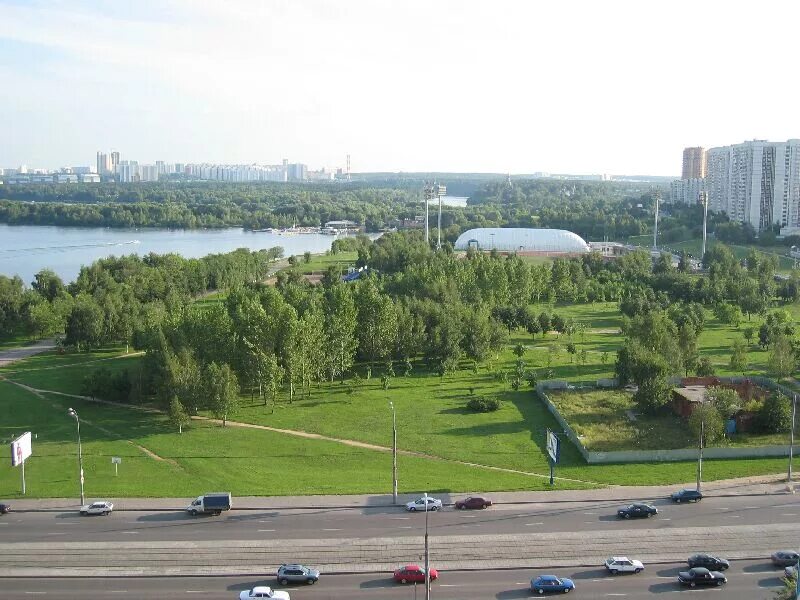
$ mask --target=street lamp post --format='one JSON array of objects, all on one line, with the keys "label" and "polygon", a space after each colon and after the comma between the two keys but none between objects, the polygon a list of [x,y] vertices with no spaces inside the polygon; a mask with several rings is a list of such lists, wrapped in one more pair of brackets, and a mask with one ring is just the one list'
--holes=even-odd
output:
[{"label": "street lamp post", "polygon": [[700,433],[698,455],[697,476],[696,489],[699,493],[701,491],[702,471],[703,448],[704,444],[704,417],[700,424]]},{"label": "street lamp post", "polygon": [[425,599],[430,600],[429,552],[428,520],[428,497],[427,492],[424,494],[425,510],[425,531],[424,546],[425,578]]},{"label": "street lamp post", "polygon": [[80,432],[80,421],[77,413],[74,409],[70,408],[68,410],[68,415],[75,419],[77,426],[78,452],[79,471],[80,491],[80,502],[82,506],[85,503],[84,488],[84,475],[82,459],[82,450]]},{"label": "street lamp post", "polygon": [[393,499],[393,504],[397,504],[398,498],[398,488],[397,465],[397,437],[396,416],[395,409],[392,402],[390,400],[389,404],[392,411],[392,429],[393,433],[392,452],[392,469],[393,493],[392,491]]},{"label": "street lamp post", "polygon": [[[796,403],[797,397],[794,393],[792,404],[792,423],[790,437],[789,455],[788,476],[788,485],[791,486],[793,477],[793,451],[795,427],[796,415]],[[800,574],[798,574],[798,578],[800,579]]]}]

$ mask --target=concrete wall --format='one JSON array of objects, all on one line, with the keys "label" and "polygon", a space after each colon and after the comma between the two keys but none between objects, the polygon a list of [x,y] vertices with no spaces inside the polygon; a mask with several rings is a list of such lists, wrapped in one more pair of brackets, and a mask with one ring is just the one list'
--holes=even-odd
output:
[{"label": "concrete wall", "polygon": [[[593,382],[569,383],[565,381],[541,381],[536,387],[536,393],[559,424],[567,438],[571,441],[589,464],[647,462],[669,462],[697,460],[698,450],[694,448],[689,448],[666,450],[632,450],[601,452],[590,451],[585,448],[576,434],[548,397],[546,391],[550,390],[579,389],[589,387],[608,387],[608,380]],[[737,447],[706,447],[703,452],[704,458],[719,459],[742,458],[782,457],[790,455],[788,444],[779,446]],[[781,392],[791,398],[793,391],[764,377],[750,377],[749,379],[760,386]],[[745,378],[739,377],[719,377],[721,381],[739,383]]]}]

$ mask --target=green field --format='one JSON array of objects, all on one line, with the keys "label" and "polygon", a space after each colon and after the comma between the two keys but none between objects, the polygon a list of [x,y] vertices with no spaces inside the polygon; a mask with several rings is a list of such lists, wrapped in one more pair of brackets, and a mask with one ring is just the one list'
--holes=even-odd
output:
[{"label": "green field", "polygon": [[[323,383],[313,386],[308,397],[297,398],[291,405],[283,395],[275,406],[267,407],[245,395],[234,420],[389,446],[391,442],[391,400],[396,408],[399,448],[444,459],[400,456],[401,491],[454,491],[542,489],[548,486],[543,478],[478,468],[447,461],[463,461],[545,475],[549,471],[544,450],[544,431],[556,423],[528,386],[515,393],[499,375],[510,370],[515,358],[510,349],[518,342],[526,346],[525,362],[543,374],[549,357],[555,378],[577,382],[612,376],[616,350],[621,346],[621,316],[615,302],[581,305],[537,307],[587,324],[586,333],[572,337],[579,350],[587,350],[585,366],[565,352],[565,336],[514,333],[504,354],[475,371],[466,362],[458,372],[439,379],[417,363],[410,377],[392,377],[388,391],[382,388],[380,367],[352,394],[347,384]],[[31,467],[31,494],[55,497],[74,493],[74,423],[62,415],[70,404],[86,418],[85,435],[90,495],[193,496],[201,489],[229,489],[238,494],[376,493],[390,491],[390,454],[266,431],[196,424],[181,436],[169,429],[160,415],[51,396],[45,401],[10,384],[2,384],[0,398],[1,438],[29,429],[39,434]],[[82,379],[94,368],[136,369],[141,358],[132,356],[103,360],[124,354],[124,348],[110,348],[93,353],[42,354],[0,371],[0,375],[43,389],[80,394]],[[578,481],[559,481],[560,488],[592,484],[670,484],[693,479],[694,463],[605,465],[587,466],[573,446],[565,443],[556,475]],[[741,329],[719,324],[708,312],[706,325],[699,341],[702,355],[710,357],[720,375],[730,374],[727,366],[732,340],[741,336]],[[704,477],[714,479],[779,472],[785,468],[785,459],[711,460],[704,465]],[[501,410],[491,413],[472,413],[464,407],[471,393],[502,398]],[[762,373],[768,355],[754,346],[750,349],[751,373]],[[6,464],[0,467],[2,489],[16,489],[18,474]],[[677,426],[661,433],[660,438],[683,444],[685,433]],[[110,455],[123,457],[121,476],[114,479],[110,459]],[[610,430],[600,442],[610,448],[616,434]],[[156,461],[128,441],[166,459]],[[357,372],[366,379],[366,366],[360,365]],[[796,320],[800,307],[789,307]],[[555,355],[549,349],[552,345],[561,348]]]},{"label": "green field", "polygon": [[302,274],[323,273],[331,266],[337,266],[346,272],[347,267],[354,265],[358,257],[357,252],[340,252],[337,254],[313,254],[309,263],[304,262],[304,255],[297,255],[298,263],[295,267],[290,267],[284,270],[293,270]]}]

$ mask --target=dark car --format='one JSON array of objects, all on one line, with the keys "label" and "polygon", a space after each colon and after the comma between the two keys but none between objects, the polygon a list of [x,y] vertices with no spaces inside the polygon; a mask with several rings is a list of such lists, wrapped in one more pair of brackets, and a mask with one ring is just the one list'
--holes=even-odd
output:
[{"label": "dark car", "polygon": [[627,519],[632,518],[637,518],[650,517],[659,513],[656,507],[649,504],[641,503],[635,503],[619,509],[617,512],[618,517]]},{"label": "dark car", "polygon": [[670,497],[672,501],[676,503],[687,502],[699,502],[703,498],[703,494],[699,490],[693,489],[684,489],[673,493]]},{"label": "dark car", "polygon": [[279,567],[277,574],[277,578],[280,584],[285,586],[291,583],[299,583],[314,584],[319,580],[320,572],[319,570],[311,568],[298,564],[284,564]]},{"label": "dark car", "polygon": [[567,593],[575,589],[575,584],[571,579],[558,577],[553,575],[542,575],[531,580],[530,588],[533,593],[544,594],[550,592],[554,592]]},{"label": "dark car", "polygon": [[482,497],[469,497],[463,500],[456,501],[455,506],[456,509],[483,509],[487,508],[492,505],[492,501]]},{"label": "dark car", "polygon": [[707,586],[720,586],[726,583],[727,579],[725,575],[718,571],[709,571],[707,568],[697,567],[684,572],[680,572],[678,576],[678,581],[682,584],[690,587],[694,587],[702,585]]},{"label": "dark car", "polygon": [[0,503],[0,514],[5,514],[11,511],[11,505],[2,503]]},{"label": "dark car", "polygon": [[723,571],[728,569],[730,565],[728,560],[708,554],[701,554],[703,553],[690,556],[687,560],[688,565],[690,568],[701,567],[711,570],[718,571]]},{"label": "dark car", "polygon": [[785,550],[776,552],[771,557],[772,563],[776,566],[783,567],[797,565],[799,558],[798,552]]}]

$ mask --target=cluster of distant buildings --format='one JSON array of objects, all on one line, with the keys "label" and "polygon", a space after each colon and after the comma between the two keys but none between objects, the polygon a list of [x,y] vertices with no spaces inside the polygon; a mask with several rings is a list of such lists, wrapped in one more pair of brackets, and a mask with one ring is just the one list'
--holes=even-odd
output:
[{"label": "cluster of distant buildings", "polygon": [[336,168],[324,168],[310,171],[305,163],[289,163],[287,159],[276,165],[265,165],[257,164],[239,165],[204,163],[170,163],[156,160],[154,164],[141,164],[135,160],[122,160],[119,151],[97,151],[95,166],[63,167],[57,170],[31,169],[24,165],[14,169],[0,169],[1,182],[10,184],[45,183],[155,182],[164,179],[210,180],[232,182],[245,182],[264,181],[287,182],[331,181],[339,179],[350,180],[348,155],[348,169]]},{"label": "cluster of distant buildings", "polygon": [[726,213],[732,221],[749,224],[757,231],[768,229],[777,223],[781,228],[781,235],[789,235],[800,231],[800,139],[791,139],[785,142],[770,142],[762,140],[747,141],[737,145],[709,148],[698,147],[684,148],[683,155],[682,178],[671,183],[670,201],[677,203],[692,204],[707,198],[709,210]]}]

